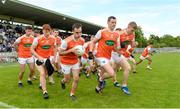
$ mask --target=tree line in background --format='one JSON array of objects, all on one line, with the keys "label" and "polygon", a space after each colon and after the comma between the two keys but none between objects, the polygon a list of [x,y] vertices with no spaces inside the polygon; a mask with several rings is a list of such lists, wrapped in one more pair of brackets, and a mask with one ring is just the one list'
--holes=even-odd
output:
[{"label": "tree line in background", "polygon": [[141,27],[137,27],[139,28],[135,31],[136,41],[140,44],[137,46],[142,48],[146,47],[148,42],[153,42],[153,44],[155,48],[168,47],[180,47],[180,36],[177,36],[177,37],[167,34],[166,34],[161,37],[160,37],[156,35],[151,34],[148,40],[146,37],[144,37],[143,31]]}]

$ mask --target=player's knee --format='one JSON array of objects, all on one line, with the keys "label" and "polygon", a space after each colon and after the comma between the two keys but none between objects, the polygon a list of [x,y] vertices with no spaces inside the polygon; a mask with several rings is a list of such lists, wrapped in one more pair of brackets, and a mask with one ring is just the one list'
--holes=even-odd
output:
[{"label": "player's knee", "polygon": [[115,76],[115,72],[114,71],[110,73],[109,72],[110,77],[114,77]]},{"label": "player's knee", "polygon": [[79,76],[77,76],[73,78],[74,80],[74,82],[78,82],[79,80]]},{"label": "player's knee", "polygon": [[130,72],[131,70],[131,66],[129,65],[127,65],[124,70],[127,72]]},{"label": "player's knee", "polygon": [[70,81],[70,77],[65,77],[64,80],[65,83],[69,83]]}]

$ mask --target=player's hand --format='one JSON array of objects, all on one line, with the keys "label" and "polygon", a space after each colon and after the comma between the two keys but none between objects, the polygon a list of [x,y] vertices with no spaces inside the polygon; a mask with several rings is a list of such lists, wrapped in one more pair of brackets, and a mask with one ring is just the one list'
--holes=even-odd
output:
[{"label": "player's hand", "polygon": [[74,48],[72,48],[71,51],[73,53],[77,55],[78,55],[78,50]]},{"label": "player's hand", "polygon": [[88,59],[91,60],[94,58],[93,54],[94,53],[90,52],[87,54],[89,55]]}]

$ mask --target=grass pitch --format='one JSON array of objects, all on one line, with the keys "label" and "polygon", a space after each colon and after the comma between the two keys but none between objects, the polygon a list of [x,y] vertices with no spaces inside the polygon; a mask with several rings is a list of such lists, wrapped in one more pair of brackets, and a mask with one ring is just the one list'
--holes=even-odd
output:
[{"label": "grass pitch", "polygon": [[[137,74],[130,73],[129,80],[129,89],[132,94],[131,96],[125,95],[120,89],[113,86],[112,80],[107,80],[107,84],[105,89],[103,91],[103,95],[99,95],[95,93],[95,87],[97,83],[97,79],[95,75],[91,75],[91,79],[87,79],[84,75],[81,76],[76,94],[78,101],[72,101],[69,96],[72,81],[68,84],[66,89],[62,90],[60,86],[60,80],[63,78],[60,78],[54,73],[55,85],[49,85],[47,82],[47,87],[49,94],[50,98],[48,100],[44,100],[41,91],[38,87],[39,83],[39,80],[34,80],[31,86],[26,83],[28,71],[28,69],[25,73],[23,80],[24,87],[19,89],[17,85],[18,81],[18,77],[19,67],[17,63],[11,64],[0,64],[0,102],[6,103],[12,106],[23,108],[27,107],[30,108],[68,108],[66,107],[73,108],[86,108],[84,107],[91,108],[130,108],[128,107],[135,108],[169,108],[180,107],[180,55],[179,53],[157,53],[151,58],[153,59],[152,70],[147,70],[146,68],[147,60],[141,64],[137,66]],[[118,81],[121,82],[122,80],[122,72],[121,70],[118,74]],[[135,57],[138,60],[139,55]],[[0,107],[5,107],[3,106],[0,105]]]}]

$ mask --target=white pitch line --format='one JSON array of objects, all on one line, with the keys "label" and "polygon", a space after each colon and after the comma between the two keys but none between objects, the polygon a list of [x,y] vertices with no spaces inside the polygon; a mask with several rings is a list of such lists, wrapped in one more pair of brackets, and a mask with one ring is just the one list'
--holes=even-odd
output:
[{"label": "white pitch line", "polygon": [[0,106],[2,106],[6,108],[13,109],[20,109],[14,106],[10,105],[9,105],[6,103],[0,101]]}]

